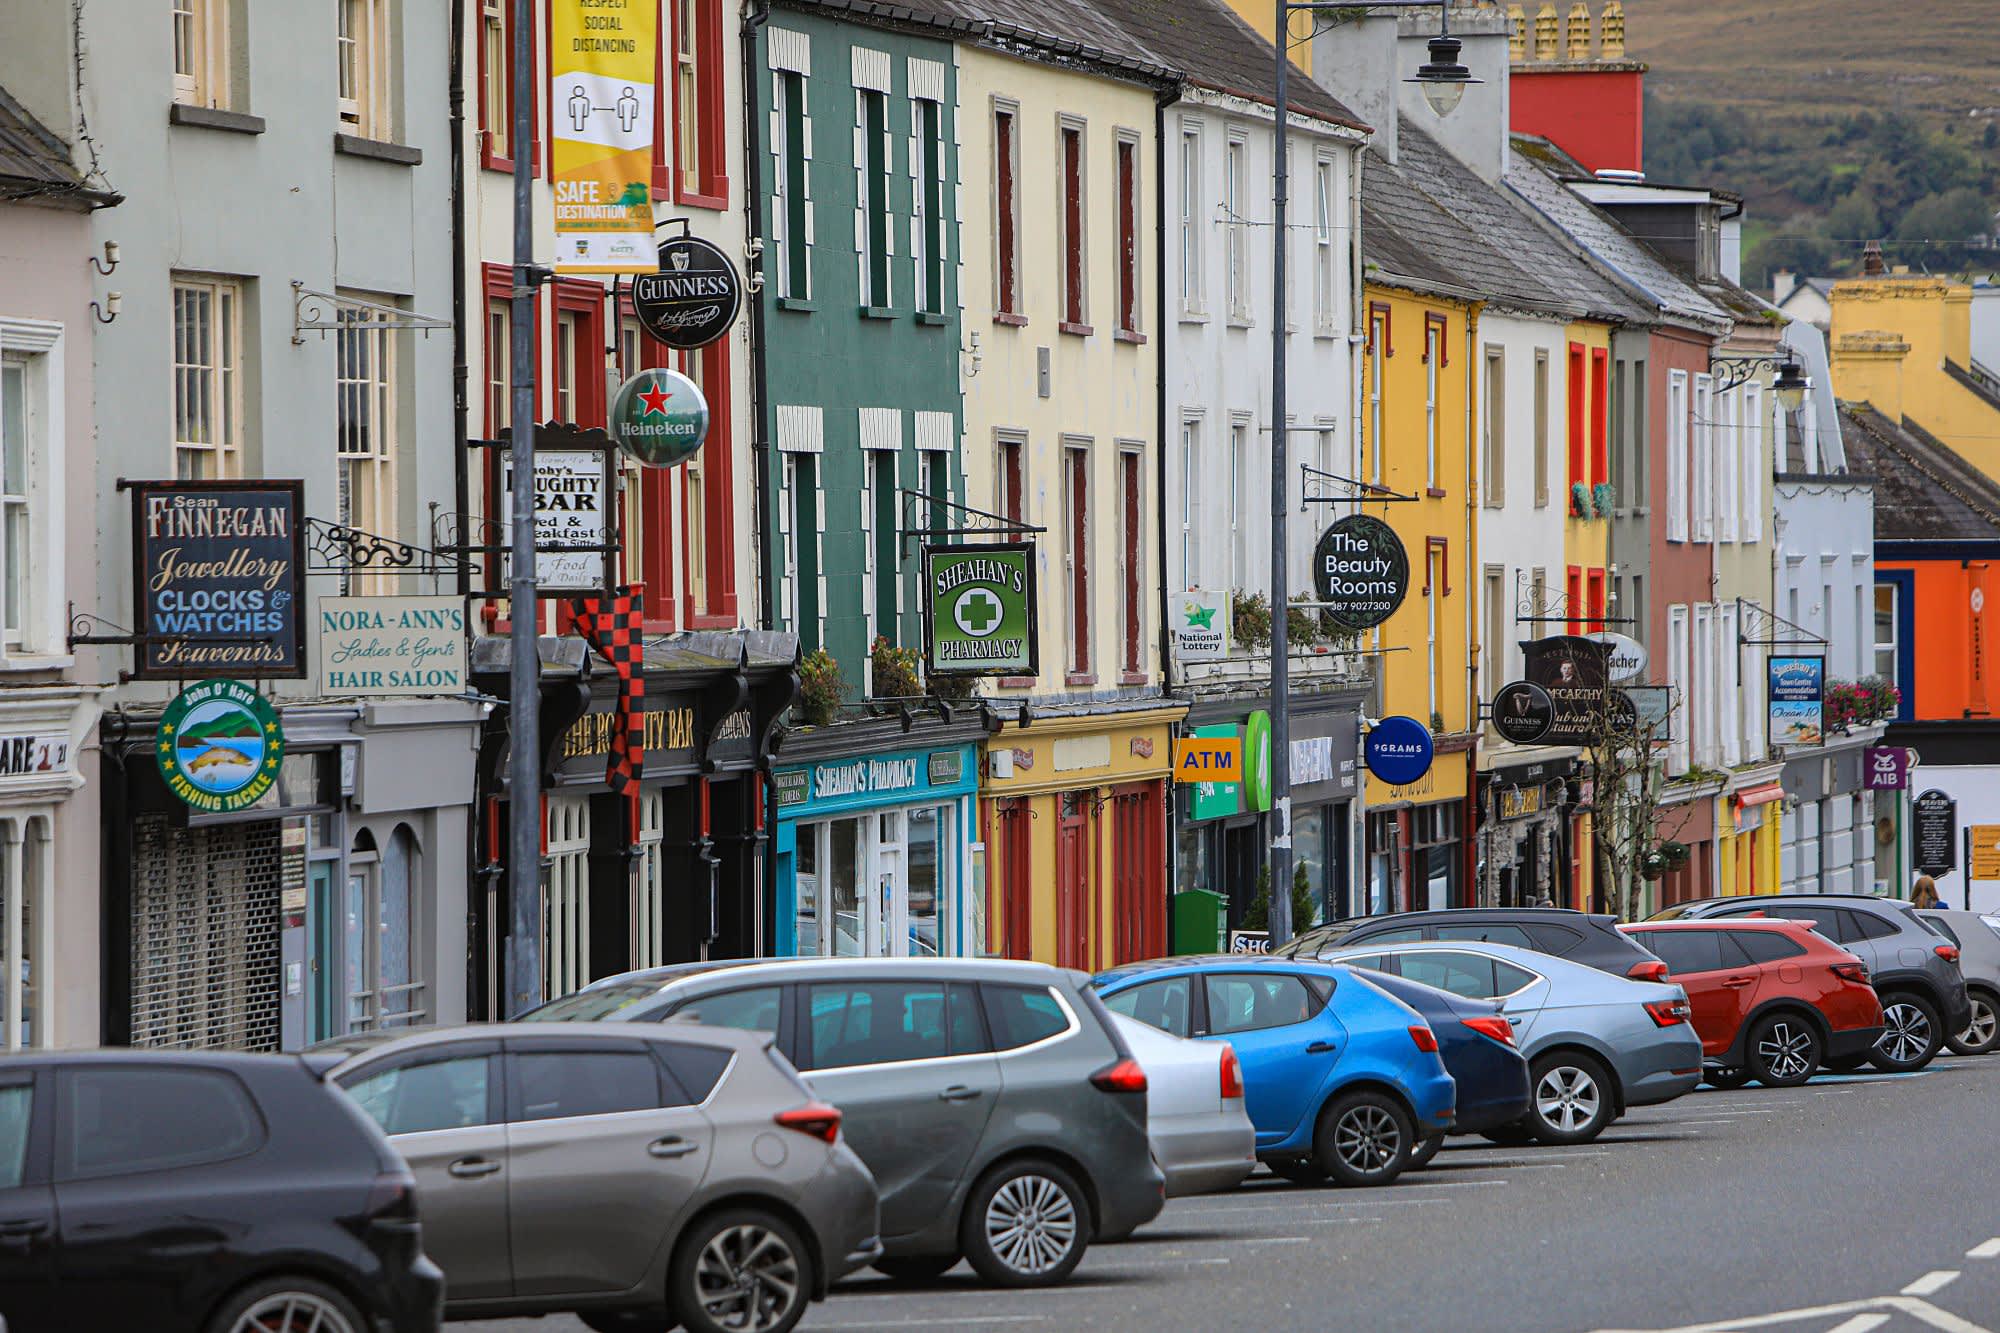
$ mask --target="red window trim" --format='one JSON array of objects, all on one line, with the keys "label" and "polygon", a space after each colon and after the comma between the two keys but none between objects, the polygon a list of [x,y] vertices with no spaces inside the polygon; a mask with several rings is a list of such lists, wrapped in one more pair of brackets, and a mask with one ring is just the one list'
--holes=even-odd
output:
[{"label": "red window trim", "polygon": [[[487,386],[490,382],[494,356],[511,357],[511,347],[495,349],[486,342],[486,316],[495,301],[508,302],[510,322],[513,279],[511,266],[488,262],[481,265],[480,327],[484,357],[480,398],[486,438],[497,440],[510,421],[487,419]],[[483,513],[496,517],[499,513],[500,450],[483,448]],[[497,632],[506,630],[508,623],[495,600],[488,600],[482,609],[482,617]],[[541,347],[544,303],[538,293],[533,305],[532,349]],[[544,415],[546,376],[535,376],[533,414],[539,421]],[[498,587],[501,570],[499,555],[487,555],[484,559],[488,587]],[[509,417],[511,413],[511,385]]]},{"label": "red window trim", "polygon": [[1424,362],[1428,364],[1430,340],[1428,334],[1433,327],[1437,330],[1436,344],[1439,352],[1439,368],[1449,368],[1449,356],[1448,318],[1444,315],[1432,312],[1426,312],[1425,318],[1426,343],[1423,355]]},{"label": "red window trim", "polygon": [[[601,428],[607,424],[605,357],[608,344],[605,330],[607,289],[591,279],[557,278],[552,285],[554,311],[558,320],[564,314],[582,315],[577,352],[576,425]],[[549,341],[549,370],[547,381],[552,390],[557,382],[557,357],[559,340],[553,337]]]},{"label": "red window trim", "polygon": [[1591,400],[1589,411],[1591,426],[1590,477],[1593,487],[1608,482],[1608,349],[1593,347],[1590,351],[1590,384]]},{"label": "red window trim", "polygon": [[[704,362],[703,388],[710,407],[711,432],[702,449],[704,562],[706,566],[707,607],[696,607],[691,582],[692,561],[682,558],[684,619],[690,629],[723,629],[736,627],[738,613],[734,558],[735,531],[734,523],[729,339],[723,338],[703,349]],[[686,533],[685,490],[683,486],[682,534]]]},{"label": "red window trim", "polygon": [[1143,456],[1137,449],[1123,449],[1118,454],[1121,491],[1120,539],[1124,600],[1122,634],[1123,639],[1121,680],[1129,684],[1135,675],[1143,681],[1143,651],[1142,576],[1144,553],[1144,518],[1141,492],[1144,484]]},{"label": "red window trim", "polygon": [[1117,213],[1118,312],[1117,333],[1130,336],[1137,336],[1140,307],[1140,243],[1138,177],[1139,144],[1135,139],[1122,135],[1114,140],[1114,165]]},{"label": "red window trim", "polygon": [[1066,489],[1065,537],[1069,545],[1069,567],[1066,590],[1070,603],[1069,613],[1071,640],[1068,679],[1071,684],[1092,683],[1094,679],[1090,637],[1089,514],[1090,494],[1090,451],[1085,448],[1065,446]]},{"label": "red window trim", "polygon": [[1371,355],[1375,353],[1375,327],[1374,316],[1380,314],[1382,318],[1383,349],[1381,354],[1385,358],[1393,358],[1393,314],[1390,302],[1370,301],[1368,306],[1369,314],[1367,341],[1365,351]]},{"label": "red window trim", "polygon": [[1566,568],[1565,607],[1567,632],[1572,635],[1580,633],[1585,618],[1583,566],[1569,564]]},{"label": "red window trim", "polygon": [[[487,89],[486,33],[482,5],[475,5],[474,19],[477,27],[478,97],[477,120],[480,131],[480,164],[484,169],[511,173],[513,167],[512,154],[502,155],[492,151],[491,126],[486,123]],[[514,17],[513,0],[502,0],[504,13],[509,26],[510,48],[507,54],[507,112],[510,132],[516,109],[514,93],[515,65],[511,37],[511,27]],[[539,150],[546,137],[538,128],[543,118],[539,114],[531,116],[531,149]],[[532,6],[529,12],[531,49],[539,51],[538,33],[533,30],[538,18]],[[536,98],[539,112],[542,96],[538,70],[531,72],[530,85]],[[542,154],[531,150],[531,172],[538,177],[542,175]]]},{"label": "red window trim", "polygon": [[1451,596],[1449,549],[1449,539],[1442,537],[1426,537],[1425,580],[1421,590],[1423,595],[1430,595],[1433,584],[1433,557],[1436,557],[1436,568],[1441,571],[1441,577],[1437,580],[1441,586],[1441,595]]},{"label": "red window trim", "polygon": [[1572,484],[1582,482],[1588,485],[1586,445],[1586,349],[1582,343],[1570,342],[1567,349],[1567,402],[1568,436],[1566,452],[1568,470],[1567,481]]},{"label": "red window trim", "polygon": [[661,6],[656,45],[655,127],[652,188],[655,201],[672,200],[686,206],[722,211],[728,207],[729,181],[726,167],[725,110],[721,94],[726,71],[723,59],[723,20],[720,0],[694,0],[696,26],[696,88],[701,136],[696,148],[699,189],[688,189],[679,175],[677,127],[682,117],[677,66],[679,5],[670,1]]},{"label": "red window trim", "polygon": [[[1017,210],[1019,117],[1016,108],[995,106],[994,110],[996,285],[994,305],[997,316],[1005,316],[1001,322],[1026,324],[1026,319],[1019,312],[1019,231]],[[1002,152],[1000,122],[1006,121],[1006,150]]]},{"label": "red window trim", "polygon": [[1590,632],[1602,632],[1606,627],[1607,606],[1606,601],[1606,569],[1593,567],[1586,572],[1586,599],[1587,621]]},{"label": "red window trim", "polygon": [[1058,167],[1062,200],[1062,331],[1087,334],[1087,270],[1085,246],[1088,222],[1085,211],[1085,146],[1083,126],[1064,124],[1058,128]]}]

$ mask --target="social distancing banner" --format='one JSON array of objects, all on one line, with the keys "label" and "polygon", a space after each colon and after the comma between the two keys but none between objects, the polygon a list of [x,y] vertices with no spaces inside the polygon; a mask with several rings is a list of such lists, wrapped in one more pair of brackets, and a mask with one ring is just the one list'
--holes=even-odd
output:
[{"label": "social distancing banner", "polygon": [[552,0],[550,62],[556,245],[553,266],[558,273],[634,274],[655,271],[651,186],[655,117],[658,5],[655,0]]}]

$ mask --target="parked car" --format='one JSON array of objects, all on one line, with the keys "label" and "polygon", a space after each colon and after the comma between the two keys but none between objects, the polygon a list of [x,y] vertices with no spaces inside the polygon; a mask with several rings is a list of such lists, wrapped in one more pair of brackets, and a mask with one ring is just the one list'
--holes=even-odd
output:
[{"label": "parked car", "polygon": [[2000,1044],[2000,927],[1991,915],[1947,909],[1919,910],[1917,916],[1942,932],[1960,948],[1959,965],[1966,982],[1971,1016],[1966,1026],[1946,1038],[1949,1048],[1961,1055],[1986,1054]]},{"label": "parked car", "polygon": [[1882,1035],[1883,1011],[1864,962],[1800,921],[1757,918],[1634,923],[1623,928],[1668,962],[1673,980],[1685,988],[1708,1067],[1706,1081],[1721,1087],[1739,1086],[1753,1078],[1772,1088],[1802,1085],[1827,1061],[1867,1055]]},{"label": "parked car", "polygon": [[417,1333],[437,1327],[444,1278],[424,1252],[413,1177],[374,1125],[297,1056],[109,1050],[10,1054],[0,1073],[0,1321],[10,1333],[139,1328],[167,1333],[232,1333],[312,1327],[323,1333]]},{"label": "parked car", "polygon": [[1619,933],[1615,916],[1555,908],[1455,908],[1379,915],[1329,923],[1304,932],[1275,952],[1284,957],[1325,957],[1337,950],[1369,945],[1425,941],[1478,941],[1506,944],[1562,958],[1620,976],[1652,981],[1665,980],[1666,966],[1637,941]]},{"label": "parked car", "polygon": [[[1529,1063],[1514,1042],[1512,1025],[1498,1003],[1454,994],[1395,974],[1377,971],[1365,974],[1365,983],[1380,988],[1417,1011],[1430,1025],[1439,1042],[1439,1053],[1456,1085],[1456,1117],[1451,1134],[1477,1134],[1518,1122],[1530,1109]],[[1411,1161],[1412,1169],[1426,1165],[1440,1149],[1446,1134],[1438,1133],[1419,1140]]]},{"label": "parked car", "polygon": [[1114,1012],[1111,1021],[1147,1076],[1147,1131],[1155,1159],[1164,1173],[1168,1198],[1227,1190],[1240,1183],[1257,1165],[1254,1127],[1245,1108],[1245,1090],[1240,1062],[1230,1044],[1186,1040]]},{"label": "parked car", "polygon": [[1241,1059],[1248,1112],[1255,1127],[1258,1156],[1277,1173],[1301,1182],[1388,1185],[1406,1168],[1417,1141],[1452,1128],[1456,1091],[1439,1055],[1437,1037],[1417,1012],[1339,966],[1292,960],[1256,960],[1226,955],[1159,960],[1111,969],[1090,981],[1108,1008],[1177,1036],[1230,1041]]},{"label": "parked car", "polygon": [[1787,894],[1715,898],[1679,903],[1654,914],[1651,920],[1706,919],[1760,915],[1807,921],[1824,937],[1864,961],[1884,1009],[1884,1034],[1871,1052],[1827,1059],[1828,1068],[1846,1072],[1868,1061],[1889,1072],[1924,1068],[1935,1056],[1948,1035],[1964,1030],[1971,1020],[1971,1008],[1955,944],[1932,924],[1924,921],[1907,902],[1865,895]]},{"label": "parked car", "polygon": [[1484,1133],[1495,1141],[1573,1144],[1591,1141],[1629,1108],[1672,1100],[1697,1086],[1702,1072],[1701,1042],[1690,1025],[1687,997],[1679,985],[1615,977],[1590,967],[1508,945],[1483,942],[1393,944],[1385,948],[1362,947],[1335,955],[1350,965],[1399,975],[1460,995],[1499,1002],[1514,1027],[1516,1041],[1529,1061],[1531,1105],[1523,1121]]},{"label": "parked car", "polygon": [[896,1279],[934,1278],[964,1258],[988,1282],[1010,1286],[1041,1285],[1066,1279],[1093,1238],[1122,1238],[1157,1215],[1165,1203],[1165,1178],[1152,1157],[1147,1136],[1148,1079],[1080,975],[1040,964],[1005,960],[842,958],[676,965],[606,979],[531,1016],[547,1022],[582,1013],[622,1022],[677,1018],[770,1032],[818,1096],[847,1112],[845,1135],[878,1181],[885,1252],[875,1266]]}]

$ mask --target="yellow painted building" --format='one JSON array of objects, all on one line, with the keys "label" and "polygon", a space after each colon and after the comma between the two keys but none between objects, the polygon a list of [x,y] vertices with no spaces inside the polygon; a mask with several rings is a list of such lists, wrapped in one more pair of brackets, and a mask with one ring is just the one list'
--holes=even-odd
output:
[{"label": "yellow painted building", "polygon": [[1456,905],[1469,882],[1470,795],[1478,713],[1471,659],[1476,607],[1473,442],[1470,427],[1476,407],[1470,348],[1475,345],[1479,304],[1370,281],[1364,287],[1359,479],[1413,499],[1408,502],[1361,504],[1356,511],[1380,517],[1398,534],[1408,556],[1411,586],[1401,607],[1374,632],[1368,646],[1378,648],[1379,716],[1412,716],[1432,729],[1437,747],[1431,771],[1415,783],[1393,787],[1370,775],[1366,791],[1366,900],[1371,912]]},{"label": "yellow painted building", "polygon": [[991,517],[970,524],[1006,528],[1036,545],[1039,671],[985,682],[1007,722],[987,747],[979,806],[987,860],[987,946],[994,952],[1091,969],[1165,952],[1169,729],[1187,710],[1161,700],[1158,430],[1161,331],[1149,325],[1157,310],[1156,97],[1168,74],[1134,61],[1096,67],[1069,52],[1045,52],[1027,35],[1004,51],[970,43],[959,46],[963,351],[963,456],[969,505]]},{"label": "yellow painted building", "polygon": [[1895,422],[1907,417],[1991,476],[2000,477],[2000,394],[1974,376],[1970,347],[1971,286],[1951,279],[1883,273],[1835,284],[1831,294],[1831,366],[1835,392],[1842,400],[1867,402]]}]

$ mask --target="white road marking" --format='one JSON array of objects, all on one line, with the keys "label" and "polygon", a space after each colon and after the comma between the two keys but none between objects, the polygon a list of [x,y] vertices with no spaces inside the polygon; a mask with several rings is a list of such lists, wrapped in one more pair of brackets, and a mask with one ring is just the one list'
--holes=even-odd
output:
[{"label": "white road marking", "polygon": [[1902,1288],[1901,1294],[1908,1296],[1930,1296],[1956,1280],[1960,1275],[1959,1270],[1933,1270]]},{"label": "white road marking", "polygon": [[1047,1315],[999,1315],[979,1317],[938,1317],[887,1321],[874,1320],[858,1323],[810,1323],[807,1327],[817,1330],[867,1330],[898,1327],[917,1327],[921,1328],[1002,1324],[1018,1324],[1032,1322],[1047,1322]]},{"label": "white road marking", "polygon": [[1247,1245],[1267,1245],[1305,1243],[1311,1243],[1312,1238],[1303,1236],[1279,1236],[1275,1237],[1253,1237],[1241,1239],[1235,1243]]},{"label": "white road marking", "polygon": [[1984,1259],[2000,1257],[2000,1237],[1994,1237],[1983,1242],[1966,1252],[1966,1257]]},{"label": "white road marking", "polygon": [[[1815,1307],[1806,1307],[1756,1316],[1683,1326],[1657,1333],[1730,1333],[1871,1311],[1899,1312],[1941,1333],[1995,1333],[1989,1329],[1919,1299],[1908,1296],[1886,1296]],[[1600,1329],[1596,1333],[1644,1333],[1640,1330]]]},{"label": "white road marking", "polygon": [[1831,1329],[1827,1333],[1867,1333],[1890,1321],[1890,1316],[1882,1313],[1869,1313],[1856,1315]]}]

